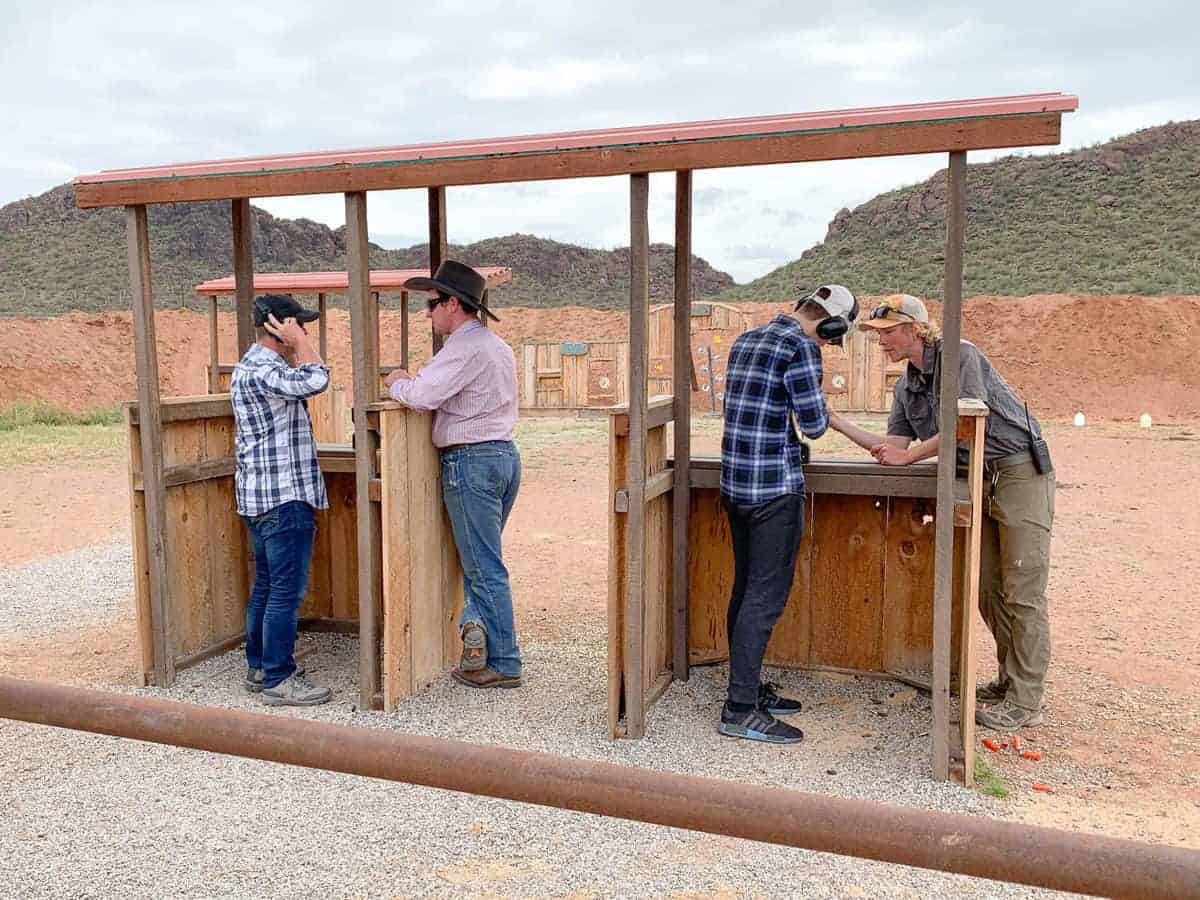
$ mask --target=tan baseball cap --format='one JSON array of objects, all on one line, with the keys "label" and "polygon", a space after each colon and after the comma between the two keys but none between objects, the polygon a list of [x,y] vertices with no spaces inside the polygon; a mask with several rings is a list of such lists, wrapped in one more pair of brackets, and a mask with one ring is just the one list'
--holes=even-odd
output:
[{"label": "tan baseball cap", "polygon": [[901,324],[918,322],[927,324],[929,320],[928,312],[922,301],[914,296],[906,294],[895,294],[884,298],[865,320],[859,321],[858,330],[880,330],[889,329]]}]

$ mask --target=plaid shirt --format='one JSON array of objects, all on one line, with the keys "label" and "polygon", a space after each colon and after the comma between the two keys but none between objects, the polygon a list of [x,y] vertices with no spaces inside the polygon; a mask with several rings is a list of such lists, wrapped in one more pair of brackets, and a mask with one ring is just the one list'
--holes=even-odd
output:
[{"label": "plaid shirt", "polygon": [[791,424],[792,413],[803,434],[816,439],[828,428],[828,415],[821,387],[823,370],[820,346],[803,332],[797,320],[785,315],[777,315],[769,323],[741,334],[730,348],[726,368],[720,494],[736,504],[758,505],[790,493],[805,492],[799,439]]},{"label": "plaid shirt", "polygon": [[305,399],[326,389],[329,382],[329,371],[324,365],[306,364],[292,369],[278,353],[254,343],[235,368],[230,385],[236,429],[236,496],[238,514],[251,517],[261,515],[286,502],[303,501],[318,509],[326,508],[328,504],[324,482],[319,468],[311,424]]}]

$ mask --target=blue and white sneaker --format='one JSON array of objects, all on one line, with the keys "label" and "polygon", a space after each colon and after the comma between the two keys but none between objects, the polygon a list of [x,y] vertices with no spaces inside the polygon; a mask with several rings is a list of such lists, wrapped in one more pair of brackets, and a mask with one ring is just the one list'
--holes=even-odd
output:
[{"label": "blue and white sneaker", "polygon": [[726,704],[722,711],[720,723],[717,730],[723,735],[776,744],[795,744],[803,740],[804,735],[801,730],[778,720],[768,712],[758,707],[744,713],[733,712]]}]

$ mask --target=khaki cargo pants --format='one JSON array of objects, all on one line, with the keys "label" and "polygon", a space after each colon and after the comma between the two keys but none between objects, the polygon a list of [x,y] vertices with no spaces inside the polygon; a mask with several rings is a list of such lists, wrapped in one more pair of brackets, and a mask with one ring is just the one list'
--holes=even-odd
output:
[{"label": "khaki cargo pants", "polygon": [[985,473],[985,503],[981,535],[980,612],[996,642],[1000,684],[1008,684],[1006,699],[1025,710],[1041,709],[1051,647],[1046,593],[1048,578],[1056,480],[1053,471],[1040,476],[1030,461]]}]

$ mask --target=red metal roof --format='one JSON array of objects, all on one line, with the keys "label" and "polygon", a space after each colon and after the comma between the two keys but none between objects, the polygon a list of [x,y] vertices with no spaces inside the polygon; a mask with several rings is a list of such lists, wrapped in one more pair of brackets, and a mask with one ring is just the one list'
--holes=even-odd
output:
[{"label": "red metal roof", "polygon": [[914,124],[1076,110],[1078,97],[1059,93],[1037,94],[708,121],[477,140],[432,143],[342,151],[328,151],[195,162],[159,166],[108,170],[74,179],[76,185],[221,175],[250,174],[343,166],[358,166],[559,152],[566,150],[599,149],[825,131],[885,125]]},{"label": "red metal roof", "polygon": [[[308,293],[328,292],[333,293],[348,291],[348,277],[346,271],[325,271],[319,272],[285,273],[254,273],[254,291],[270,291]],[[370,270],[370,288],[379,291],[397,291],[408,278],[430,276],[429,269],[407,269],[403,270]],[[195,286],[196,293],[207,296],[233,294],[236,290],[233,275],[207,281]],[[511,281],[512,273],[509,267],[475,267],[491,287]]]}]

